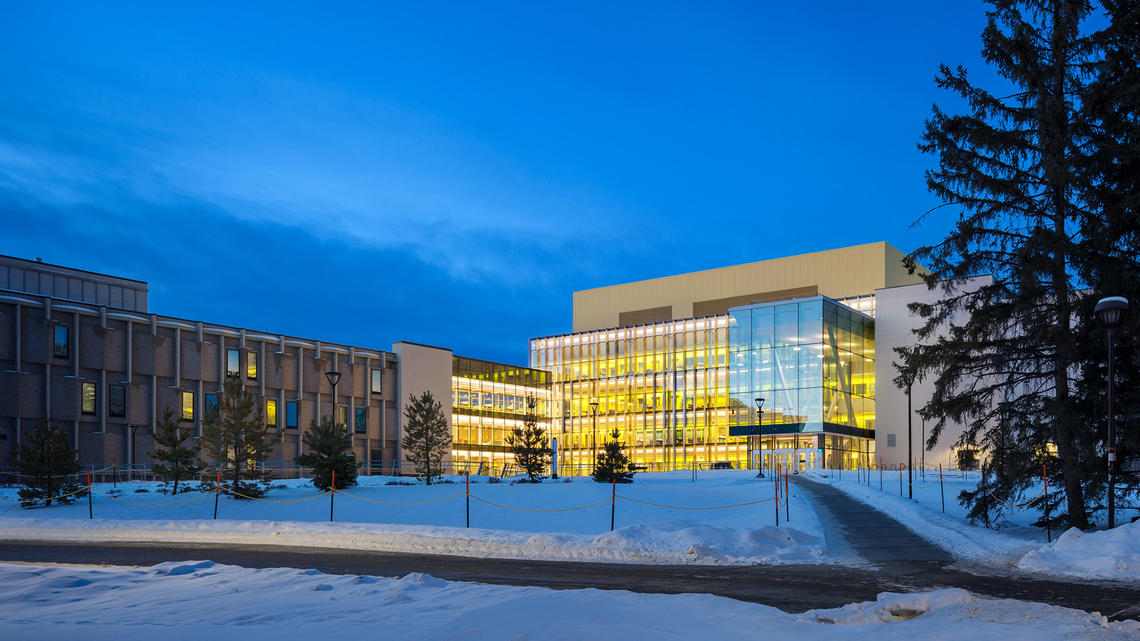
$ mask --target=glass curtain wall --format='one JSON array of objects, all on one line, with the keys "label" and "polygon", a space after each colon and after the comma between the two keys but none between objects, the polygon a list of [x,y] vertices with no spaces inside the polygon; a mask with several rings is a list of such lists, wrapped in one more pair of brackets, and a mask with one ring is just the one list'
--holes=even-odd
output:
[{"label": "glass curtain wall", "polygon": [[595,453],[615,429],[635,465],[651,470],[671,470],[726,461],[737,467],[746,467],[748,454],[744,438],[728,435],[730,408],[728,354],[728,315],[722,315],[532,339],[530,346],[530,366],[551,372],[552,428],[559,441],[561,474],[590,474]]},{"label": "glass curtain wall", "polygon": [[873,456],[874,402],[874,319],[824,297],[738,307],[729,311],[730,390],[733,426],[756,426],[757,420],[755,398],[764,398],[761,437],[759,459],[753,454],[753,465],[846,468],[869,462]]},{"label": "glass curtain wall", "polygon": [[538,426],[550,433],[550,374],[545,371],[461,357],[453,357],[452,400],[452,460],[461,466],[466,463],[472,473],[497,474],[514,461],[505,439],[515,427],[521,427],[528,416],[536,417]]}]

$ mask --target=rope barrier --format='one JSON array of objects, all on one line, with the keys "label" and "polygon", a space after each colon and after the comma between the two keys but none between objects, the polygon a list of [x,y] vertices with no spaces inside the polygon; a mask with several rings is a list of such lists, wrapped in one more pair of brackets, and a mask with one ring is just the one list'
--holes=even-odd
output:
[{"label": "rope barrier", "polygon": [[210,490],[205,492],[199,493],[199,495],[186,500],[169,503],[156,504],[144,503],[140,503],[126,500],[113,495],[107,494],[97,489],[92,488],[92,491],[113,500],[129,505],[147,507],[163,507],[180,505],[190,503],[201,499],[207,496],[214,494],[214,490]]},{"label": "rope barrier", "polygon": [[300,499],[288,501],[281,501],[252,496],[240,493],[224,487],[219,491],[238,497],[253,500],[284,505],[305,502],[328,495],[332,491],[326,491],[320,494]]},{"label": "rope barrier", "polygon": [[10,500],[11,499],[0,498],[0,501],[16,503],[47,501],[54,501],[86,491],[87,487],[81,487],[81,488],[63,495],[55,497],[45,498]]},{"label": "rope barrier", "polygon": [[666,505],[626,497],[618,494],[617,498],[623,499],[629,501],[657,507],[672,509],[689,510],[706,510],[725,509],[758,504],[776,500],[775,497],[754,501],[736,504],[719,506],[699,507],[690,507]]},{"label": "rope barrier", "polygon": [[337,493],[356,499],[372,503],[388,505],[419,505],[439,502],[456,498],[465,494],[465,492],[461,492],[448,496],[431,500],[412,502],[393,502],[371,499],[355,495],[342,489]]},{"label": "rope barrier", "polygon": [[490,505],[504,509],[519,511],[538,512],[563,512],[580,510],[596,506],[611,501],[610,497],[597,502],[581,506],[566,508],[551,509],[525,508],[506,506],[492,502],[471,494],[471,498]]}]

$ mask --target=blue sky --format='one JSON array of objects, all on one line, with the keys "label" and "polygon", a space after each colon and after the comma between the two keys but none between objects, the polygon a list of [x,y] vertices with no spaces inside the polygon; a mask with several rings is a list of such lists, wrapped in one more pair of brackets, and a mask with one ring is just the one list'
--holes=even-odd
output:
[{"label": "blue sky", "polygon": [[968,65],[977,80],[991,77],[978,56],[985,8],[974,0],[771,3],[284,3],[4,3],[0,42],[0,253],[148,280],[152,312],[379,348],[401,339],[446,346],[468,356],[524,363],[527,338],[568,331],[573,290],[879,240],[909,251],[938,239],[952,222],[952,211],[909,227],[931,205],[921,174],[930,161],[915,149],[931,104],[957,105],[932,83],[939,62]]}]

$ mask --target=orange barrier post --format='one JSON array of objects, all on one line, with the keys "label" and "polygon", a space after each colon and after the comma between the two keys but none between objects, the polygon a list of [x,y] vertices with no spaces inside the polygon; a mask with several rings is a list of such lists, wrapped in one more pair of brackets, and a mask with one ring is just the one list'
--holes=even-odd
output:
[{"label": "orange barrier post", "polygon": [[880,458],[880,463],[879,467],[880,475],[880,491],[883,491],[883,460],[881,456]]},{"label": "orange barrier post", "polygon": [[1046,467],[1042,462],[1043,474],[1044,490],[1043,495],[1045,500],[1046,510],[1047,541],[1051,543],[1051,527],[1049,523],[1050,513],[1048,498],[1048,485]]},{"label": "orange barrier post", "polygon": [[113,483],[113,487],[117,489],[117,472],[116,457],[113,453],[112,459]]},{"label": "orange barrier post", "polygon": [[899,462],[899,479],[900,493],[900,497],[904,496],[903,495],[903,483],[902,476],[903,464]]},{"label": "orange barrier post", "polygon": [[220,494],[220,469],[216,470],[217,476],[215,495],[214,515],[213,517],[215,521],[217,517],[218,505],[218,501]]},{"label": "orange barrier post", "polygon": [[943,481],[942,466],[939,462],[939,476],[940,490],[942,506],[942,512],[945,513],[944,483]]},{"label": "orange barrier post", "polygon": [[466,527],[469,528],[470,526],[470,476],[469,471],[465,479],[465,484],[466,518]]},{"label": "orange barrier post", "polygon": [[330,504],[330,522],[334,521],[333,520],[333,513],[335,498],[335,468],[331,472]]},{"label": "orange barrier post", "polygon": [[89,519],[93,519],[92,493],[91,488],[91,472],[88,468],[87,475],[87,491],[89,502]]}]

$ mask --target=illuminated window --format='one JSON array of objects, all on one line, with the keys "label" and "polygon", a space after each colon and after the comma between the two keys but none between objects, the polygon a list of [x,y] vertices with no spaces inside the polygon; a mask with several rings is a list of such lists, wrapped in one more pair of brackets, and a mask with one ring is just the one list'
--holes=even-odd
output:
[{"label": "illuminated window", "polygon": [[125,385],[119,384],[109,385],[108,413],[111,417],[124,417],[126,413],[126,389]]},{"label": "illuminated window", "polygon": [[348,417],[347,407],[342,405],[338,405],[336,409],[336,424],[341,427],[346,426]]},{"label": "illuminated window", "polygon": [[96,414],[96,383],[92,382],[83,382],[81,385],[81,410],[83,414]]},{"label": "illuminated window", "polygon": [[277,427],[277,400],[266,400],[266,416],[267,426],[272,427]]},{"label": "illuminated window", "polygon": [[285,427],[288,428],[294,429],[298,427],[299,414],[298,402],[294,401],[286,401],[286,408]]},{"label": "illuminated window", "polygon": [[382,393],[383,373],[382,369],[371,369],[371,392],[377,394]]},{"label": "illuminated window", "polygon": [[236,349],[227,349],[226,372],[226,376],[240,376],[240,352]]},{"label": "illuminated window", "polygon": [[258,371],[257,352],[247,352],[246,357],[246,376],[250,379],[257,379],[258,375]]},{"label": "illuminated window", "polygon": [[367,408],[355,408],[355,433],[365,433],[367,425]]},{"label": "illuminated window", "polygon": [[182,405],[181,416],[182,420],[194,420],[194,392],[184,391],[182,394]]},{"label": "illuminated window", "polygon": [[55,325],[53,329],[53,356],[60,358],[68,358],[70,353],[69,326],[65,325]]}]

